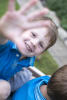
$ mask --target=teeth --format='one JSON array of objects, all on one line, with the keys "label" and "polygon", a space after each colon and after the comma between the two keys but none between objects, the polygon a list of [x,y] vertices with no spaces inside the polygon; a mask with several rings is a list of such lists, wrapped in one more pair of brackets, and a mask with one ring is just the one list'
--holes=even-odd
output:
[{"label": "teeth", "polygon": [[32,50],[29,45],[25,42],[27,50],[31,52],[32,52]]}]

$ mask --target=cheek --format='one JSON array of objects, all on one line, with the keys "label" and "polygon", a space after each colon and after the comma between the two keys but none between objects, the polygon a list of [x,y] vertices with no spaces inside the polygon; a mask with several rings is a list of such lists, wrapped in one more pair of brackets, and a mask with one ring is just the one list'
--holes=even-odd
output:
[{"label": "cheek", "polygon": [[37,47],[35,51],[37,55],[40,55],[43,51],[41,48]]},{"label": "cheek", "polygon": [[26,39],[29,40],[30,39],[30,35],[26,34],[24,35],[22,35],[22,40]]}]

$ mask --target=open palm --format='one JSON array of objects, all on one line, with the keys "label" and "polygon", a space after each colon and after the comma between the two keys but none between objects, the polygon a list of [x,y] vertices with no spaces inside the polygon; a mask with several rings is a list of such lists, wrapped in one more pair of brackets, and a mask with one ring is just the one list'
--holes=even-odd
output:
[{"label": "open palm", "polygon": [[19,48],[21,48],[19,46],[21,43],[21,35],[23,32],[23,31],[33,28],[39,27],[43,27],[46,23],[43,21],[35,21],[33,22],[32,20],[38,17],[44,16],[43,15],[48,13],[48,9],[46,9],[46,8],[41,11],[38,11],[28,15],[25,14],[27,10],[30,10],[28,9],[35,5],[38,0],[32,0],[27,4],[25,5],[27,6],[25,6],[19,10],[17,12],[15,9],[15,0],[9,0],[8,10],[5,15],[1,18],[0,23],[0,29],[3,36],[4,37],[16,43]]}]

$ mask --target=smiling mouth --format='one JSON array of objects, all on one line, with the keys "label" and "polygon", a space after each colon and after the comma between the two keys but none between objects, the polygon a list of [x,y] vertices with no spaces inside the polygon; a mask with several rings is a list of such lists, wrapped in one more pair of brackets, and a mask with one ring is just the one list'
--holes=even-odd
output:
[{"label": "smiling mouth", "polygon": [[29,52],[33,52],[33,50],[27,42],[26,40],[25,43],[26,48]]}]

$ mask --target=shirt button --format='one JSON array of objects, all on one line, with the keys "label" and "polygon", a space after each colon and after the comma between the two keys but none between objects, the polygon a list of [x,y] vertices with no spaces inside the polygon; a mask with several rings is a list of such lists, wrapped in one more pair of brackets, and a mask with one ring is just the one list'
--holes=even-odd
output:
[{"label": "shirt button", "polygon": [[19,54],[16,54],[16,57],[19,57]]}]

